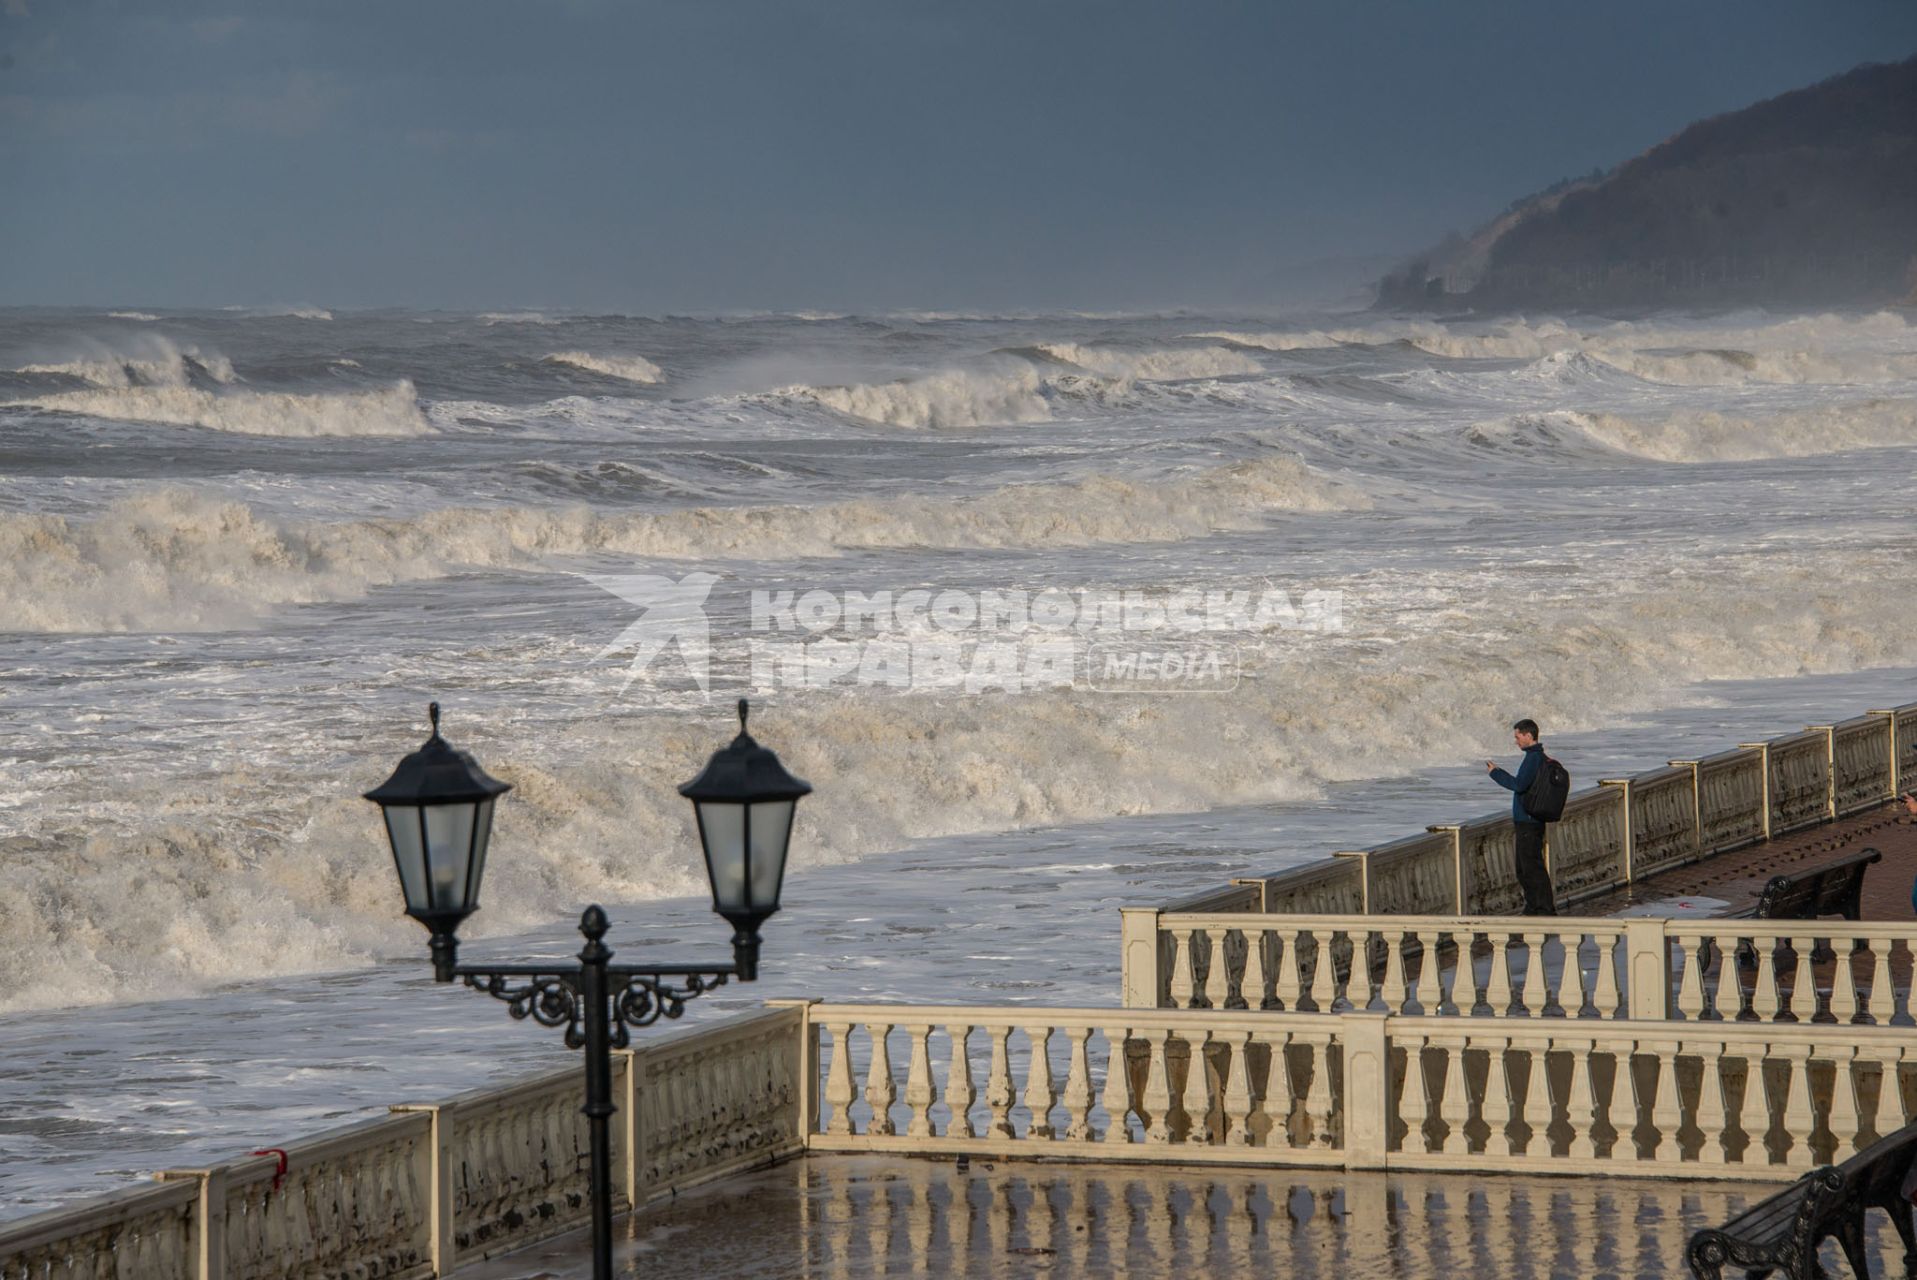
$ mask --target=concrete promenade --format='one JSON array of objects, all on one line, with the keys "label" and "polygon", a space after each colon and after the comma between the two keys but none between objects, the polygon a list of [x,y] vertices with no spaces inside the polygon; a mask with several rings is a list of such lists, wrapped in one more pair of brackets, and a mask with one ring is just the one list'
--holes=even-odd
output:
[{"label": "concrete promenade", "polygon": [[[692,1192],[619,1225],[619,1274],[655,1280],[849,1280],[911,1276],[1027,1277],[1308,1277],[1407,1280],[1588,1280],[1685,1276],[1684,1247],[1693,1231],[1722,1221],[1773,1189],[1727,1184],[1628,1181],[1599,1178],[1513,1178],[1073,1165],[841,1156],[810,1157]],[[584,1236],[574,1234],[460,1271],[461,1280],[585,1280]],[[1883,1215],[1871,1215],[1869,1240],[1874,1274],[1900,1274],[1902,1247]],[[1833,1242],[1823,1261],[1832,1275],[1848,1275]]]}]

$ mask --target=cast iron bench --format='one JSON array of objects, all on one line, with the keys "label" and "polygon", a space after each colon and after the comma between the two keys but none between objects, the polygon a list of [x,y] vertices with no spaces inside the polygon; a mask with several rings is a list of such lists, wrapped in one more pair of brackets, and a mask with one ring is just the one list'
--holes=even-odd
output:
[{"label": "cast iron bench", "polygon": [[1860,918],[1862,888],[1866,867],[1881,860],[1882,854],[1875,848],[1869,848],[1806,870],[1779,874],[1770,878],[1754,906],[1727,913],[1727,918],[1805,920],[1835,915],[1854,921]]},{"label": "cast iron bench", "polygon": [[1686,1258],[1696,1280],[1721,1280],[1726,1264],[1744,1268],[1753,1280],[1779,1271],[1792,1280],[1805,1280],[1824,1275],[1817,1263],[1818,1248],[1825,1239],[1836,1237],[1856,1278],[1870,1276],[1864,1246],[1864,1215],[1873,1206],[1888,1213],[1904,1245],[1906,1275],[1917,1274],[1917,1236],[1913,1235],[1912,1208],[1901,1192],[1917,1148],[1917,1124],[1877,1141],[1842,1164],[1820,1168],[1716,1228],[1701,1230],[1691,1237]]}]

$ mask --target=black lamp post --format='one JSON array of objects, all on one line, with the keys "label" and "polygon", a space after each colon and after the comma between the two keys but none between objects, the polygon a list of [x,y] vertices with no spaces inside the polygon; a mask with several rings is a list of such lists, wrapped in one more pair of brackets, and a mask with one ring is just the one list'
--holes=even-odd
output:
[{"label": "black lamp post", "polygon": [[456,929],[477,908],[495,801],[511,787],[488,776],[467,753],[456,750],[439,735],[439,704],[428,708],[433,730],[424,746],[404,758],[386,782],[364,795],[381,806],[408,914],[430,930],[435,979],[447,983],[455,978],[508,1003],[511,1016],[563,1028],[566,1046],[585,1049],[586,1104],[590,1136],[593,1265],[595,1280],[610,1280],[612,1203],[609,1122],[616,1109],[611,1100],[611,1050],[629,1045],[629,1029],[681,1016],[685,1002],[733,977],[752,982],[757,976],[760,925],[777,910],[796,801],[812,790],[746,733],[747,702],[738,702],[741,731],[731,744],[714,754],[699,776],[679,789],[695,806],[716,911],[734,927],[732,964],[612,966],[612,952],[603,942],[609,921],[599,905],[588,906],[578,926],[586,941],[575,964],[458,966]]}]

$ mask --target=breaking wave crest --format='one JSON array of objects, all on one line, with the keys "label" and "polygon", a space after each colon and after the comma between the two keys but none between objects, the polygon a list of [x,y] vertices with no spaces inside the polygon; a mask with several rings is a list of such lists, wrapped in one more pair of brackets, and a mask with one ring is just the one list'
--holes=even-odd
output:
[{"label": "breaking wave crest", "polygon": [[1650,421],[1603,413],[1567,415],[1588,438],[1616,451],[1651,460],[1678,463],[1752,461],[1770,459],[1807,457],[1859,449],[1917,445],[1917,402],[1898,399],[1877,399],[1784,412],[1756,419],[1713,411],[1689,411]]},{"label": "breaking wave crest", "polygon": [[1222,348],[1169,349],[1137,351],[1073,344],[1049,343],[1039,345],[1037,350],[1055,359],[1104,376],[1118,379],[1144,381],[1169,381],[1260,373],[1263,368],[1256,360],[1242,353]]},{"label": "breaking wave crest", "polygon": [[160,423],[255,435],[290,437],[351,436],[413,436],[431,432],[409,380],[388,387],[360,392],[302,394],[245,390],[217,391],[186,385],[132,385],[50,394],[14,401],[14,405],[121,421]]},{"label": "breaking wave crest", "polygon": [[181,347],[159,335],[141,337],[122,349],[96,345],[70,358],[24,364],[14,371],[21,374],[68,377],[98,388],[125,388],[139,386],[186,386],[196,381],[229,384],[237,380],[234,369],[227,357],[192,346]]},{"label": "breaking wave crest", "polygon": [[871,423],[920,429],[949,430],[995,425],[1041,423],[1053,418],[1038,371],[1027,364],[996,371],[953,371],[885,383],[842,386],[790,386],[771,395],[809,401],[836,412]]},{"label": "breaking wave crest", "polygon": [[660,382],[664,375],[660,367],[644,357],[635,355],[621,356],[596,355],[580,351],[569,351],[550,354],[544,359],[549,363],[564,365],[635,383],[652,384]]},{"label": "breaking wave crest", "polygon": [[[1280,678],[1247,679],[1232,698],[1151,699],[1054,693],[960,699],[856,693],[781,703],[776,743],[787,763],[817,786],[793,852],[795,869],[853,861],[917,838],[1306,798],[1328,783],[1382,776],[1482,754],[1484,708],[1508,706],[1512,688],[1526,689],[1525,711],[1562,730],[1652,707],[1692,681],[1845,671],[1917,660],[1917,640],[1894,609],[1917,588],[1907,553],[1842,547],[1816,554],[1732,556],[1683,574],[1644,574],[1621,565],[1616,579],[1529,592],[1522,615],[1482,607],[1482,584],[1442,571],[1399,583],[1392,594],[1346,600],[1363,633],[1284,646]],[[122,1000],[132,979],[147,998],[271,974],[342,968],[418,951],[417,929],[393,909],[391,871],[374,853],[381,837],[353,787],[310,787],[312,773],[352,759],[371,781],[418,737],[382,723],[346,748],[331,735],[304,746],[280,774],[238,764],[193,781],[132,779],[114,793],[132,817],[122,825],[86,812],[48,815],[45,828],[7,839],[0,865],[0,956],[16,979],[2,1008]],[[685,716],[587,716],[535,743],[518,734],[465,730],[459,739],[516,789],[500,811],[497,856],[473,937],[531,927],[550,901],[633,900],[700,891],[696,833],[671,784],[695,771],[711,746],[709,725]],[[894,787],[867,786],[875,775],[903,780]],[[128,867],[137,867],[139,892],[128,894]]]},{"label": "breaking wave crest", "polygon": [[876,547],[992,548],[1174,541],[1257,524],[1273,512],[1363,509],[1366,495],[1282,455],[1147,480],[1097,475],[1076,482],[1011,486],[967,499],[896,498],[818,506],[707,508],[609,516],[586,508],[453,508],[408,518],[305,525],[279,524],[247,506],[169,489],[123,501],[90,521],[50,515],[0,514],[0,604],[13,630],[51,632],[208,629],[243,625],[275,605],[356,599],[373,586],[434,577],[459,569],[527,567],[549,557],[601,553],[656,557],[781,559]]}]

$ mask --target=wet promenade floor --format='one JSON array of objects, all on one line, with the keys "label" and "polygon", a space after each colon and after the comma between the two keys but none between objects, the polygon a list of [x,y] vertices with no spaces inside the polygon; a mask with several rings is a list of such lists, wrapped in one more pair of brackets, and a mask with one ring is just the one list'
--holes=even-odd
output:
[{"label": "wet promenade floor", "polygon": [[[1732,1216],[1777,1188],[1748,1184],[1581,1178],[1518,1178],[1106,1166],[828,1156],[804,1159],[695,1191],[619,1225],[618,1275],[658,1280],[839,1279],[910,1276],[1387,1277],[1396,1280],[1537,1280],[1685,1276],[1684,1250],[1691,1233]],[[574,1234],[461,1272],[462,1280],[571,1280],[590,1276],[583,1235]],[[1868,1233],[1873,1275],[1903,1275],[1902,1249],[1887,1219],[1872,1213]],[[1849,1275],[1833,1242],[1823,1258],[1832,1276]]]}]

